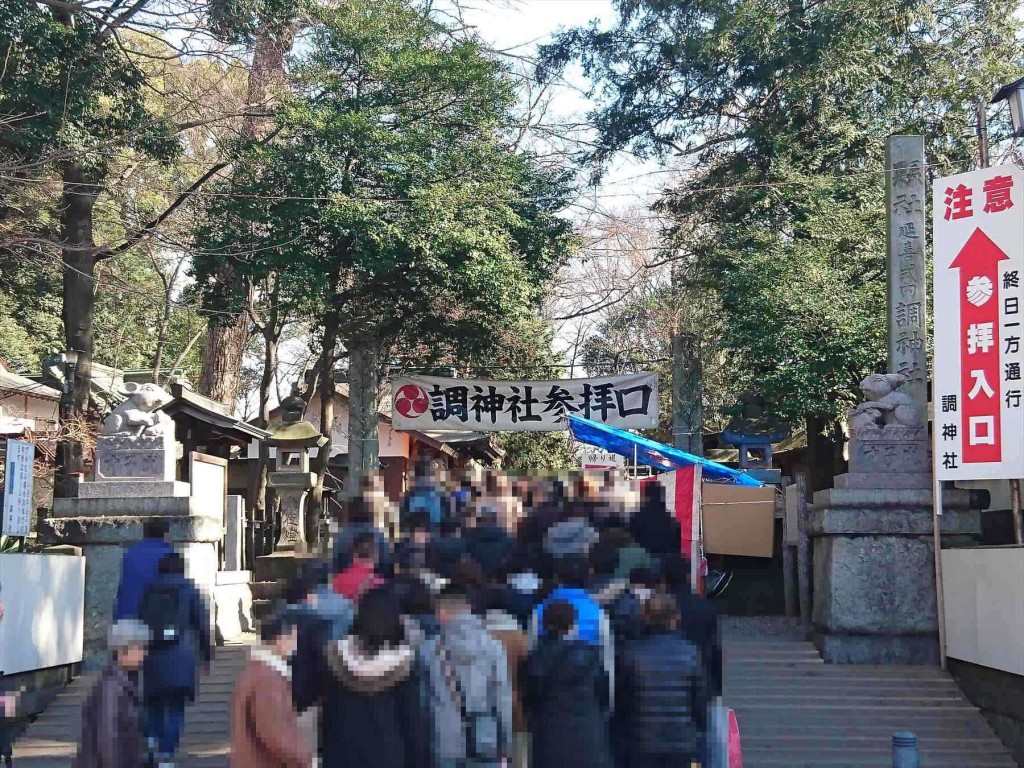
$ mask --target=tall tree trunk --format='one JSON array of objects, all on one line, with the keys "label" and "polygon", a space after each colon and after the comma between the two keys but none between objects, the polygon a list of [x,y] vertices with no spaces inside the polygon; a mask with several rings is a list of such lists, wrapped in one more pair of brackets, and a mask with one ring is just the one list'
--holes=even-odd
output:
[{"label": "tall tree trunk", "polygon": [[[277,293],[277,284],[275,280],[270,293],[267,317],[262,329],[264,344],[263,372],[261,376],[259,394],[259,414],[257,423],[260,428],[267,429],[270,422],[270,396],[276,370],[278,365],[279,342],[281,331],[279,320],[279,307]],[[260,449],[257,468],[256,492],[254,498],[256,518],[266,520],[266,503],[269,469],[269,448],[264,440],[260,445]]]},{"label": "tall tree trunk", "polygon": [[[234,410],[239,393],[243,360],[249,337],[249,320],[243,311],[236,316],[211,315],[208,324],[207,344],[199,385],[200,391]],[[292,45],[298,27],[298,23],[289,25],[277,35],[266,32],[259,35],[254,48],[252,65],[249,71],[247,98],[250,110],[265,111],[286,87],[285,58]],[[249,115],[244,120],[241,132],[244,140],[255,140],[266,133],[272,122],[270,118],[258,115]],[[232,265],[225,264],[216,276],[229,291],[245,290]]]},{"label": "tall tree trunk", "polygon": [[[351,242],[339,243],[339,253],[333,261],[326,283],[331,287],[331,294],[322,318],[322,351],[317,365],[319,369],[318,392],[320,403],[320,432],[329,439],[318,451],[311,463],[311,470],[316,476],[314,487],[308,496],[307,509],[314,512],[307,515],[307,540],[314,544],[318,538],[315,522],[323,505],[324,485],[332,448],[332,427],[335,415],[335,397],[337,350],[340,332],[341,315],[346,299],[341,290],[341,266]],[[310,528],[315,535],[310,537]]]},{"label": "tall tree trunk", "polygon": [[311,463],[311,469],[316,475],[315,485],[308,497],[306,521],[307,527],[307,540],[312,544],[318,540],[316,521],[323,504],[324,486],[332,449],[331,438],[335,414],[336,354],[340,325],[339,313],[335,304],[327,310],[323,320],[323,345],[321,353],[321,373],[318,383],[318,393],[320,401],[320,432],[328,438],[328,442],[319,448]]},{"label": "tall tree trunk", "polygon": [[815,492],[832,487],[834,477],[845,471],[845,462],[843,458],[844,436],[840,425],[835,419],[827,419],[817,416],[806,416],[808,448],[808,497]]},{"label": "tall tree trunk", "polygon": [[[82,417],[88,408],[93,347],[93,322],[95,295],[96,248],[93,238],[93,214],[97,187],[88,179],[81,164],[72,161],[64,167],[62,180],[61,233],[63,272],[62,283],[62,318],[64,326],[66,349],[79,352],[78,364],[71,382],[70,398],[65,397],[62,419]],[[65,422],[57,453],[55,496],[66,497],[71,494],[70,476],[83,470],[82,442],[67,435]]]},{"label": "tall tree trunk", "polygon": [[348,487],[353,490],[358,488],[364,474],[368,471],[377,469],[379,462],[379,440],[378,436],[380,379],[379,342],[368,334],[359,334],[359,338],[351,338],[346,344],[349,351],[349,410]]}]

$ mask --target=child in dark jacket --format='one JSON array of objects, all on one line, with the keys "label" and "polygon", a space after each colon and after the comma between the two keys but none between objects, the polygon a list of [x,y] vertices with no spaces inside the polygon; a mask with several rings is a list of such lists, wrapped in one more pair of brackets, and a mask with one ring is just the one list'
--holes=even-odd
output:
[{"label": "child in dark jacket", "polygon": [[568,766],[586,766],[590,768],[610,768],[611,760],[607,734],[607,720],[609,708],[609,683],[599,649],[593,645],[572,638],[577,619],[575,609],[568,601],[556,600],[547,604],[543,614],[544,634],[529,655],[520,678],[524,682],[523,701],[533,736],[530,764],[532,768],[564,768]]}]

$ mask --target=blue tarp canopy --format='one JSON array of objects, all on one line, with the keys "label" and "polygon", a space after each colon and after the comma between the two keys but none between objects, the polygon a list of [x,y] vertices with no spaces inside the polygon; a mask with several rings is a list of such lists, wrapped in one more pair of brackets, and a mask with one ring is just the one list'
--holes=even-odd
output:
[{"label": "blue tarp canopy", "polygon": [[639,463],[666,471],[697,465],[702,467],[703,477],[710,480],[748,486],[760,487],[762,483],[745,473],[632,433],[570,414],[568,418],[573,436],[582,442],[600,447],[615,454],[634,459]]}]

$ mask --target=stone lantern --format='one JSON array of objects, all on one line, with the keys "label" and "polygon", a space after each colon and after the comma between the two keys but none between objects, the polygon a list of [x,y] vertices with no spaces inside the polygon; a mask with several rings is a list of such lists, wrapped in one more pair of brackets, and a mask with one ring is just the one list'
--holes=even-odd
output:
[{"label": "stone lantern", "polygon": [[316,481],[315,475],[309,469],[309,452],[312,447],[323,448],[328,442],[328,438],[322,435],[313,424],[301,418],[305,402],[294,392],[281,403],[281,416],[269,425],[270,437],[267,445],[277,450],[276,470],[269,473],[268,482],[270,487],[274,488],[280,501],[281,529],[275,552],[293,552],[303,550],[306,544],[304,521],[306,500]]}]

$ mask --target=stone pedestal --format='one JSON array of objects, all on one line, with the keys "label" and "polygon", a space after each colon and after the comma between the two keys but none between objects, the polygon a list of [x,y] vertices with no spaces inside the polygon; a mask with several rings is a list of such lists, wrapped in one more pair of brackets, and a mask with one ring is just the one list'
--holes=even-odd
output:
[{"label": "stone pedestal", "polygon": [[[850,474],[836,479],[837,487],[814,494],[809,531],[813,546],[814,592],[812,618],[815,643],[826,662],[878,664],[937,664],[939,659],[937,610],[932,531],[932,494],[928,473],[910,471],[903,473]],[[980,539],[980,511],[970,509],[971,494],[966,491],[945,491],[941,529],[944,540],[961,538],[964,543]],[[883,481],[894,487],[878,488]]]},{"label": "stone pedestal", "polygon": [[[221,522],[205,515],[188,514],[186,497],[186,507],[182,514],[166,514],[165,504],[179,499],[61,499],[56,517],[40,519],[38,537],[42,544],[68,544],[80,547],[86,560],[84,608],[84,649],[86,665],[93,668],[105,661],[106,640],[120,578],[120,569],[124,549],[142,539],[143,523],[156,517],[167,519],[171,543],[181,551],[186,561],[187,573],[207,595],[212,595],[218,563],[216,546],[223,534]],[[104,502],[104,512],[93,510],[95,502]]]}]

